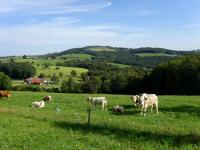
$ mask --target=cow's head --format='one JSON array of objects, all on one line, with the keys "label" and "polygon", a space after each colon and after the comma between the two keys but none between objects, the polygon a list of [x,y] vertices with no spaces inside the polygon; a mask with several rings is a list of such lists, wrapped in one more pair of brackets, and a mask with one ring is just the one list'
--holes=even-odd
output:
[{"label": "cow's head", "polygon": [[140,99],[139,98],[136,102],[137,105],[142,106],[144,105],[144,100]]},{"label": "cow's head", "polygon": [[87,99],[87,101],[92,101],[92,97],[89,96]]}]

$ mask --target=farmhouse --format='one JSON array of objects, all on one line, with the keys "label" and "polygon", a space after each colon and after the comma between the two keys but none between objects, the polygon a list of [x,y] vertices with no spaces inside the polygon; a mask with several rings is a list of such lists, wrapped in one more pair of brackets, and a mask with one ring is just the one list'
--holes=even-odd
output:
[{"label": "farmhouse", "polygon": [[44,78],[40,78],[32,77],[27,79],[26,80],[25,78],[24,83],[29,84],[42,85],[44,85],[48,83],[48,81]]}]

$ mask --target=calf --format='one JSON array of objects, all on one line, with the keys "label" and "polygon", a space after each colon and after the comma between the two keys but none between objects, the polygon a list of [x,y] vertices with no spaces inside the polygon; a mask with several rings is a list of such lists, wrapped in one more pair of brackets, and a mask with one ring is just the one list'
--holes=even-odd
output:
[{"label": "calf", "polygon": [[113,112],[120,113],[124,113],[124,108],[119,106],[120,105],[117,105],[113,107]]},{"label": "calf", "polygon": [[32,107],[39,108],[43,108],[45,105],[45,101],[43,100],[41,101],[36,101],[32,103]]},{"label": "calf", "polygon": [[103,112],[104,108],[105,108],[107,112],[107,101],[106,97],[88,97],[88,101],[92,103],[92,104],[96,106],[97,105],[101,105],[102,106],[102,110]]}]

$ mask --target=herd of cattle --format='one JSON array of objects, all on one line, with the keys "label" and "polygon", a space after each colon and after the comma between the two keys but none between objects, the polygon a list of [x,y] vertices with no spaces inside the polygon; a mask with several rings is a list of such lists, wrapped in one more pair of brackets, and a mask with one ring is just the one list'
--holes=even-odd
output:
[{"label": "herd of cattle", "polygon": [[[158,98],[155,94],[151,94],[143,93],[144,94],[140,94],[133,96],[131,96],[131,98],[133,102],[134,106],[140,108],[140,111],[141,115],[145,115],[146,111],[148,107],[151,107],[151,112],[155,106],[156,112],[158,115]],[[101,105],[103,111],[104,109],[107,110],[107,102],[108,104],[106,97],[88,97],[87,101],[91,103],[91,104],[95,106],[97,105]],[[38,108],[42,108],[45,106],[45,102],[48,102],[52,101],[52,97],[50,96],[45,96],[40,100],[42,101],[36,101],[31,104],[32,107]],[[0,91],[0,98],[6,97],[6,98],[10,99],[11,95],[11,92],[9,91]],[[124,108],[119,106],[120,105],[115,105],[117,106],[113,106],[113,112],[122,113],[124,113]]]},{"label": "herd of cattle", "polygon": [[[146,111],[148,107],[151,107],[151,112],[155,106],[156,112],[158,115],[158,98],[155,94],[151,94],[143,93],[144,94],[140,94],[133,96],[131,96],[132,101],[133,99],[133,103],[136,107],[140,108],[141,114],[141,115],[145,115]],[[88,97],[88,101],[92,103],[92,104],[96,106],[97,105],[101,105],[102,107],[102,112],[105,108],[107,111],[107,101],[106,97]],[[119,106],[120,105],[115,105],[117,106],[113,106],[113,111],[116,112],[122,113],[124,112],[124,108]]]}]

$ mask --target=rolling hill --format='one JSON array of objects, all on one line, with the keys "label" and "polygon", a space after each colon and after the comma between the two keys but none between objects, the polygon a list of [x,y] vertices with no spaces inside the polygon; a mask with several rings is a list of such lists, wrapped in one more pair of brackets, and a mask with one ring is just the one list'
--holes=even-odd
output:
[{"label": "rolling hill", "polygon": [[58,53],[54,53],[42,56],[43,58],[48,57],[65,58],[65,60],[69,60],[71,55],[73,59],[82,60],[86,60],[102,62],[106,62],[113,63],[122,64],[140,67],[146,67],[151,68],[157,66],[158,64],[166,62],[171,60],[177,57],[181,56],[196,53],[200,53],[197,51],[179,51],[166,49],[162,48],[158,48],[144,47],[135,49],[129,48],[114,47],[106,46],[88,46],[86,47],[69,49]]},{"label": "rolling hill", "polygon": [[11,59],[13,59],[18,62],[22,62],[26,61],[35,63],[37,65],[41,65],[47,63],[54,66],[57,65],[62,65],[64,62],[68,62],[72,61],[76,62],[80,61],[101,62],[107,62],[111,64],[122,64],[132,66],[149,68],[153,68],[159,64],[162,63],[175,59],[177,57],[190,54],[199,53],[199,51],[179,51],[161,48],[144,47],[135,49],[131,48],[114,47],[108,46],[85,46],[87,47],[69,49],[61,52],[51,53],[45,55],[31,56],[27,59],[23,59],[22,57],[8,57],[0,58],[0,61],[8,61]]}]

